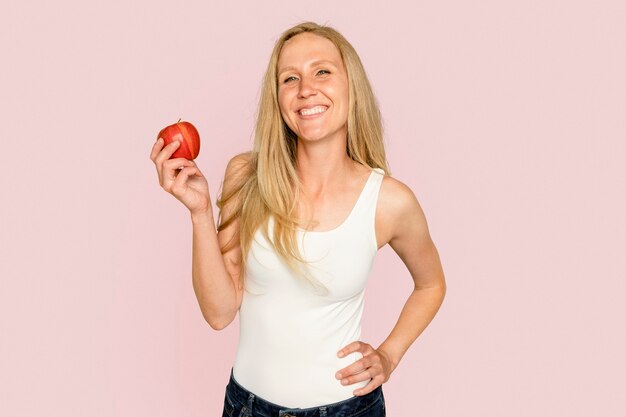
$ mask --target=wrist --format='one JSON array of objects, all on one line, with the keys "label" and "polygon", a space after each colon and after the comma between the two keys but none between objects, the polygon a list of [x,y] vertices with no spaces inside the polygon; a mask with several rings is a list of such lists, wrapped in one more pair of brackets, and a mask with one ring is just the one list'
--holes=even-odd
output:
[{"label": "wrist", "polygon": [[190,214],[192,222],[195,225],[205,224],[210,222],[210,224],[214,222],[212,210],[209,208],[210,209],[195,211]]},{"label": "wrist", "polygon": [[397,367],[399,362],[401,358],[390,349],[386,346],[380,345],[377,350],[383,354],[387,359],[392,367],[392,372]]}]

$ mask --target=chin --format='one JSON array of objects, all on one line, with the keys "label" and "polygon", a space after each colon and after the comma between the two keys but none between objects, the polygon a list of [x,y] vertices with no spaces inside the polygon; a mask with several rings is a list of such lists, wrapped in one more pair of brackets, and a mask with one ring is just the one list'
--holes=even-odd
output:
[{"label": "chin", "polygon": [[315,141],[319,141],[323,140],[328,137],[324,136],[317,135],[311,136],[307,136],[299,135],[298,138],[299,140],[303,140],[311,142]]},{"label": "chin", "polygon": [[317,141],[325,139],[330,137],[333,136],[333,133],[328,133],[330,132],[317,130],[315,131],[307,131],[303,132],[301,131],[297,133],[297,137],[308,141]]}]

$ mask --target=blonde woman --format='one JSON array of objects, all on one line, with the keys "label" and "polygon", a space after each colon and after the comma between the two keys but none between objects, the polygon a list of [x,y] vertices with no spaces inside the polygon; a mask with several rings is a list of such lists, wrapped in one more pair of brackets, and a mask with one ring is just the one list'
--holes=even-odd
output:
[{"label": "blonde woman", "polygon": [[[220,330],[231,324],[239,311],[240,329],[239,345],[225,393],[223,416],[305,417],[316,416],[386,416],[382,388],[409,347],[432,320],[443,301],[446,286],[438,253],[431,239],[424,214],[413,192],[406,185],[390,176],[385,154],[379,109],[359,57],[348,41],[334,29],[307,21],[285,31],[275,44],[262,86],[253,150],[233,157],[227,166],[220,196],[216,203],[220,211],[216,228],[207,181],[194,162],[181,158],[169,159],[178,144],[163,145],[159,139],[150,153],[158,172],[160,185],[189,208],[193,227],[192,283],[204,318],[213,329]],[[376,251],[389,243],[407,267],[415,285],[392,332],[378,348],[360,340],[364,292]]]}]

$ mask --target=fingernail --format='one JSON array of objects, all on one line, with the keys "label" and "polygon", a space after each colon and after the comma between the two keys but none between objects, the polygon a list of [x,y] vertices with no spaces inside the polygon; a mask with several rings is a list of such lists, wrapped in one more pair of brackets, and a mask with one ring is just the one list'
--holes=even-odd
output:
[{"label": "fingernail", "polygon": [[341,378],[341,374],[339,373],[340,372],[336,373],[336,378],[339,379]]},{"label": "fingernail", "polygon": [[345,356],[344,355],[342,351],[340,351],[339,353],[338,351],[338,356],[341,357]]}]

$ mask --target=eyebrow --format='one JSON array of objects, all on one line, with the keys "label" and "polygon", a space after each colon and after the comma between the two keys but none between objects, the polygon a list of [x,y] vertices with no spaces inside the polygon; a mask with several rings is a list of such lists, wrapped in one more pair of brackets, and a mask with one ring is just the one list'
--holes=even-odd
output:
[{"label": "eyebrow", "polygon": [[[334,62],[327,60],[318,60],[311,63],[311,66],[313,66],[317,65],[321,63],[327,63],[332,65],[337,68],[336,64]],[[288,66],[283,68],[277,73],[279,75],[287,71],[296,69],[292,66]]]}]

